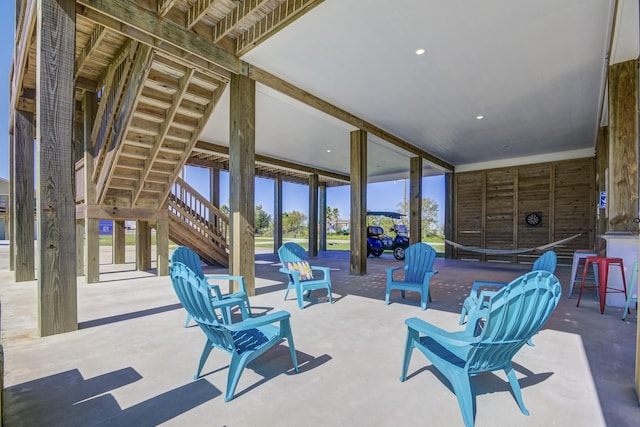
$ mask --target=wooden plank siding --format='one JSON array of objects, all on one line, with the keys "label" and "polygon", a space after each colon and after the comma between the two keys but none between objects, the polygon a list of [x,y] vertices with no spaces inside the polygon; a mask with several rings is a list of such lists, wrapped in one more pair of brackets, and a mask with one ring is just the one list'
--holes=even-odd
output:
[{"label": "wooden plank siding", "polygon": [[[511,249],[536,247],[580,233],[579,237],[563,245],[554,248],[562,262],[570,262],[575,249],[593,247],[595,236],[594,232],[596,207],[595,200],[595,158],[584,158],[571,160],[455,174],[454,183],[454,240],[461,245],[492,249]],[[485,255],[460,249],[452,251],[455,258],[500,261],[531,262],[540,255],[536,253],[517,255]],[[541,225],[533,227],[526,224],[525,216],[533,211],[542,216]]]}]

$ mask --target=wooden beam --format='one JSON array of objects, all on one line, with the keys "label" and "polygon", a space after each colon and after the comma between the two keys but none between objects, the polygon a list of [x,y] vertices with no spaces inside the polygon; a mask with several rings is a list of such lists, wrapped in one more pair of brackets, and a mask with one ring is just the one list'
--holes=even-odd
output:
[{"label": "wooden beam", "polygon": [[173,122],[176,114],[180,106],[195,72],[195,69],[188,69],[180,81],[177,91],[173,97],[172,104],[167,112],[161,125],[159,133],[155,140],[154,144],[149,153],[148,157],[145,161],[145,166],[138,180],[137,185],[133,193],[132,206],[135,206],[140,195],[144,187],[158,155],[162,147],[164,139],[168,133]]},{"label": "wooden beam", "polygon": [[157,276],[167,276],[169,273],[169,224],[167,220],[156,221],[156,257],[157,259],[156,264]]},{"label": "wooden beam", "polygon": [[637,233],[638,225],[634,222],[634,218],[638,217],[638,143],[639,139],[638,100],[638,61],[636,59],[609,66],[609,167],[608,212],[609,223],[608,231],[625,231]]},{"label": "wooden beam", "polygon": [[217,0],[196,0],[191,6],[187,13],[186,21],[186,25],[185,25],[188,30],[191,30],[200,19],[206,14],[210,7]]},{"label": "wooden beam", "polygon": [[107,31],[101,25],[97,25],[93,32],[90,36],[89,39],[76,59],[74,68],[75,68],[74,76],[77,78],[79,72],[83,65],[86,60],[96,48],[106,35]]},{"label": "wooden beam", "polygon": [[[292,162],[264,155],[256,154],[255,159],[256,163],[283,168],[310,174],[316,174],[341,181],[349,182],[350,178],[349,175],[342,174],[335,172],[307,166]],[[229,147],[213,143],[202,141],[198,141],[195,145],[193,149],[194,152],[209,154],[218,154],[228,156],[229,154]]]},{"label": "wooden beam", "polygon": [[137,220],[136,223],[136,269],[139,271],[146,271],[151,269],[151,229],[148,221]]},{"label": "wooden beam", "polygon": [[[98,22],[117,32],[126,34],[131,37],[136,34],[127,33],[123,25],[141,32],[152,37],[141,37],[138,41],[145,43],[151,43],[151,46],[162,49],[161,42],[165,42],[195,55],[205,60],[213,63],[233,73],[239,72],[240,62],[238,58],[219,47],[212,44],[211,40],[207,40],[169,21],[158,19],[157,15],[132,2],[125,0],[77,0],[77,3],[111,19]],[[90,19],[100,19],[93,14],[82,14]],[[114,25],[113,19],[117,21],[119,25]]]},{"label": "wooden beam", "polygon": [[77,216],[84,218],[88,217],[97,219],[120,220],[136,220],[140,218],[144,218],[151,221],[162,220],[168,220],[168,212],[164,210],[160,210],[151,208],[134,208],[117,206],[79,205],[76,208]]},{"label": "wooden beam", "polygon": [[351,213],[350,230],[350,275],[366,275],[367,244],[365,229],[366,231],[367,167],[367,132],[363,130],[351,131],[351,184],[350,209]]},{"label": "wooden beam", "polygon": [[454,166],[408,142],[342,109],[267,72],[257,67],[247,64],[247,74],[256,81],[329,115],[351,125],[363,130],[428,161],[446,170],[450,171],[454,171]]},{"label": "wooden beam", "polygon": [[319,204],[318,208],[319,214],[319,251],[326,251],[327,239],[327,189],[326,185],[320,183],[319,188]]},{"label": "wooden beam", "polygon": [[279,178],[274,178],[274,219],[273,217],[274,224],[274,253],[277,253],[278,249],[282,246],[283,242],[283,221],[282,217],[283,213],[283,189],[282,180]]},{"label": "wooden beam", "polygon": [[313,174],[309,176],[308,186],[309,190],[309,203],[308,234],[308,252],[309,256],[314,257],[318,256],[318,174]]},{"label": "wooden beam", "polygon": [[422,158],[418,157],[412,157],[410,160],[410,174],[409,197],[409,205],[410,243],[422,242],[422,173],[423,165]]},{"label": "wooden beam", "polygon": [[34,114],[17,110],[14,116],[15,123],[14,128],[15,146],[13,152],[14,156],[12,160],[14,174],[12,178],[14,192],[11,196],[15,227],[15,251],[14,256],[15,278],[16,282],[35,280],[34,218],[34,172],[33,168],[34,156]]},{"label": "wooden beam", "polygon": [[126,225],[124,220],[113,220],[112,261],[113,264],[124,264],[126,261]]},{"label": "wooden beam", "polygon": [[175,4],[176,4],[177,0],[158,0],[157,13],[158,17],[164,17]]},{"label": "wooden beam", "polygon": [[[444,234],[446,239],[455,241],[455,237],[453,231],[454,230],[455,206],[454,199],[455,201],[455,190],[454,179],[455,177],[453,172],[446,172],[444,175],[445,194],[444,207],[445,211],[444,220]],[[445,258],[453,258],[453,249],[451,245],[445,244]]]},{"label": "wooden beam", "polygon": [[244,32],[241,36],[236,39],[235,55],[239,57],[245,54],[259,44],[265,41],[270,37],[324,1],[322,0],[286,0],[265,16],[253,26]]},{"label": "wooden beam", "polygon": [[247,77],[239,75],[232,77],[230,85],[230,150],[229,154],[230,184],[230,231],[231,237],[230,270],[233,275],[244,276],[245,282],[249,295],[255,295],[255,209],[254,205],[255,181],[254,177],[255,163],[255,82]]},{"label": "wooden beam", "polygon": [[[84,179],[85,183],[84,206],[96,203],[96,187],[92,177],[95,165],[94,148],[94,140],[91,139],[91,135],[94,125],[98,108],[97,93],[86,91],[83,98],[83,132],[84,154]],[[99,221],[93,217],[82,217],[85,219],[84,224],[84,231],[86,235],[83,248],[84,264],[84,272],[86,283],[97,283],[100,279],[100,252],[99,229]]]},{"label": "wooden beam", "polygon": [[[32,44],[36,25],[36,0],[27,0],[16,29],[16,41],[14,53],[14,58],[12,66],[12,77],[10,110],[12,115],[15,109],[19,108],[19,98],[22,92],[22,87],[24,75],[26,71],[29,53],[29,49]],[[10,125],[13,126],[13,117],[10,117]]]},{"label": "wooden beam", "polygon": [[75,230],[75,203],[72,184],[74,169],[72,154],[74,104],[74,51],[68,47],[75,44],[75,0],[39,0],[37,12],[37,41],[36,70],[38,85],[36,138],[38,146],[36,161],[38,172],[38,189],[37,206],[39,251],[38,260],[38,300],[39,314],[38,319],[40,335],[45,336],[77,330],[76,241]]},{"label": "wooden beam", "polygon": [[243,0],[231,12],[217,22],[213,29],[213,42],[217,43],[226,36],[237,26],[242,23],[246,18],[250,16],[259,8],[268,2],[270,0]]}]

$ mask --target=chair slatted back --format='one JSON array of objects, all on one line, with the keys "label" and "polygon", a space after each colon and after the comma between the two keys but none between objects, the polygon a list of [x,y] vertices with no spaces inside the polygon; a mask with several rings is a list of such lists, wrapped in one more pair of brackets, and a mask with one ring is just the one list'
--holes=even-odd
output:
[{"label": "chair slatted back", "polygon": [[230,352],[235,350],[234,340],[231,334],[223,325],[211,303],[211,295],[205,279],[198,277],[192,269],[183,263],[177,262],[172,262],[170,273],[173,287],[181,303],[207,336],[210,342],[215,346]]},{"label": "chair slatted back", "polygon": [[533,264],[532,271],[542,270],[547,271],[551,273],[555,272],[557,261],[557,257],[555,251],[547,251],[538,258]]},{"label": "chair slatted back", "polygon": [[405,282],[418,283],[422,283],[427,272],[432,271],[434,262],[436,257],[436,252],[432,247],[427,244],[419,242],[410,246],[405,251],[405,265],[404,269],[405,277]]},{"label": "chair slatted back", "polygon": [[307,260],[306,252],[303,247],[293,242],[285,242],[278,250],[278,255],[282,264],[286,267],[286,262],[293,262],[293,263]]},{"label": "chair slatted back", "polygon": [[503,369],[517,352],[546,322],[557,305],[561,295],[561,287],[559,281],[552,273],[545,271],[534,271],[517,278],[490,298],[488,312],[484,326],[467,359],[467,367],[471,373],[490,370]]},{"label": "chair slatted back", "polygon": [[191,249],[187,247],[183,246],[179,246],[173,251],[171,258],[171,263],[179,262],[190,268],[197,276],[197,277],[204,278],[204,274],[201,265],[201,261],[198,255]]}]

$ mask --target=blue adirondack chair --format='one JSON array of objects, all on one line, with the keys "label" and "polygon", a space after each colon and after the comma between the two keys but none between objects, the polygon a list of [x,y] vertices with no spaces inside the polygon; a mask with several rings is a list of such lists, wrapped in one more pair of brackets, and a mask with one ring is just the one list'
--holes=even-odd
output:
[{"label": "blue adirondack chair", "polygon": [[[221,300],[224,299],[242,299],[248,315],[251,316],[251,309],[247,292],[245,286],[244,279],[242,276],[224,275],[205,275],[202,270],[200,258],[194,251],[187,247],[183,246],[179,246],[173,252],[171,258],[171,263],[180,263],[184,264],[192,270],[199,277],[205,279],[211,291],[213,291],[212,298]],[[219,286],[215,284],[209,284],[209,280],[227,281],[232,280],[238,282],[239,287],[239,291],[227,294],[223,294]],[[222,313],[225,324],[231,322],[230,305]],[[188,313],[184,326],[187,327],[192,317]],[[243,318],[246,318],[245,311],[242,310]]]},{"label": "blue adirondack chair", "polygon": [[225,351],[231,355],[225,398],[225,402],[233,399],[239,379],[246,365],[286,338],[288,342],[294,370],[299,372],[293,339],[290,324],[290,314],[285,311],[279,311],[255,318],[251,318],[232,324],[223,324],[216,311],[235,304],[232,298],[214,301],[210,298],[209,287],[204,279],[198,276],[188,267],[181,263],[177,262],[171,267],[171,278],[174,289],[179,299],[187,311],[205,334],[207,338],[194,379],[199,378],[204,365],[213,349],[218,348]]},{"label": "blue adirondack chair", "polygon": [[405,381],[411,357],[414,348],[418,348],[450,382],[458,400],[465,426],[473,426],[475,401],[471,390],[470,377],[481,372],[504,370],[511,386],[514,395],[522,413],[528,415],[511,361],[514,356],[546,322],[557,305],[561,295],[561,287],[559,281],[552,273],[545,271],[534,271],[525,274],[491,296],[483,323],[483,327],[479,329],[468,323],[464,331],[448,332],[417,318],[410,318],[405,321],[408,329],[400,380]]},{"label": "blue adirondack chair", "polygon": [[[288,283],[284,299],[286,299],[290,290],[295,290],[299,308],[303,309],[303,297],[309,297],[312,290],[319,289],[326,289],[330,303],[333,303],[330,274],[330,267],[311,266],[307,259],[306,251],[298,244],[291,242],[287,242],[278,249],[278,256],[283,266],[278,270],[288,276]],[[315,277],[314,272],[322,272],[322,278]]]},{"label": "blue adirondack chair", "polygon": [[[484,306],[483,302],[492,294],[492,291],[482,291],[479,296],[478,292],[480,288],[498,288],[506,286],[508,283],[482,281],[475,281],[469,295],[464,301],[459,321],[460,325],[464,324],[466,315],[471,316],[473,312],[476,308]],[[534,262],[531,272],[540,270],[554,273],[557,265],[557,257],[555,252],[551,250],[544,253]]]},{"label": "blue adirondack chair", "polygon": [[[385,302],[389,304],[390,293],[392,289],[400,289],[403,300],[405,297],[405,291],[412,291],[420,293],[421,297],[421,309],[426,311],[427,303],[427,299],[431,301],[429,289],[430,280],[433,275],[439,272],[433,269],[433,265],[436,257],[436,252],[431,246],[420,242],[409,246],[405,251],[405,263],[404,267],[398,267],[386,268],[387,276]],[[394,279],[394,272],[404,268],[404,278],[400,279]]]}]

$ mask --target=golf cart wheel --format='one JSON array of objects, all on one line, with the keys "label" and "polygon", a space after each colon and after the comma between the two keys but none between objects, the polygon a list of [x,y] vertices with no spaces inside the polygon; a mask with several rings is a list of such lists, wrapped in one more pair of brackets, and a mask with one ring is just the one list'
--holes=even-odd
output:
[{"label": "golf cart wheel", "polygon": [[394,257],[398,260],[404,260],[405,256],[405,248],[401,246],[399,246],[394,248],[393,253]]},{"label": "golf cart wheel", "polygon": [[383,249],[372,249],[370,253],[376,257],[378,257],[382,255],[384,251]]}]

